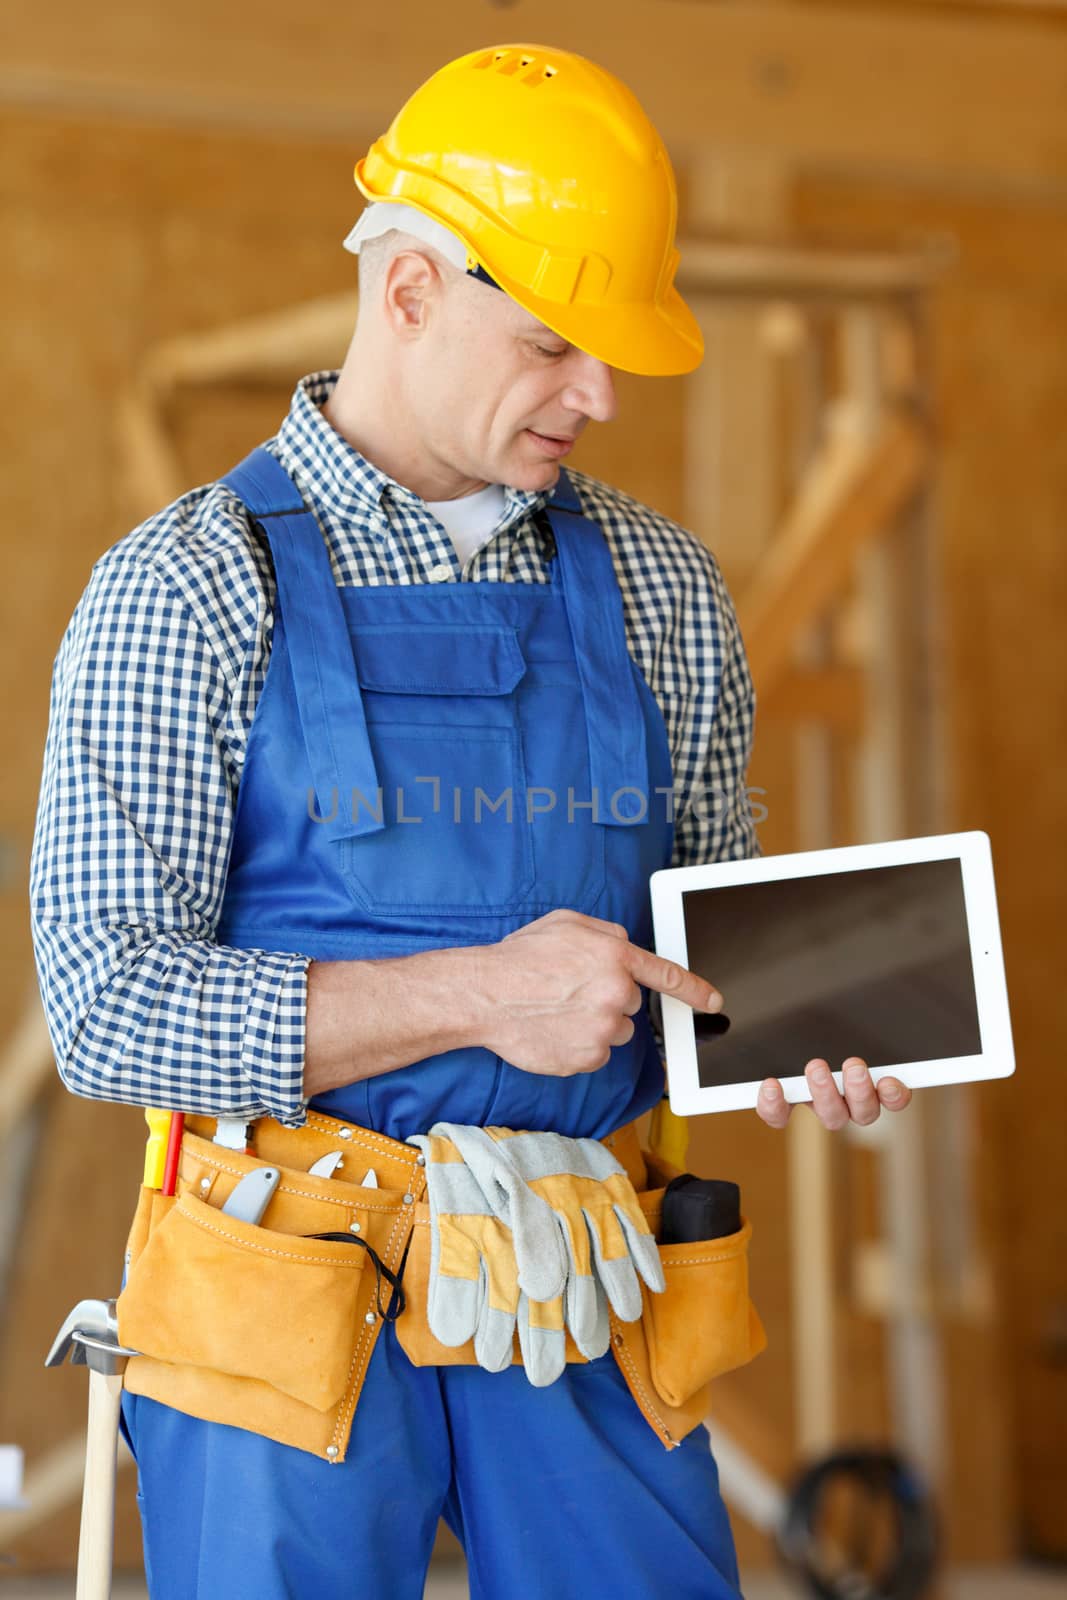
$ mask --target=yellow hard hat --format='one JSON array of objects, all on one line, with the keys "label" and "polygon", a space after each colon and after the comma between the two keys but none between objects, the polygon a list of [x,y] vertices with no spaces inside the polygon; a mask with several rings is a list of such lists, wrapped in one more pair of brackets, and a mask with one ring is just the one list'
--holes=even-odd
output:
[{"label": "yellow hard hat", "polygon": [[367,200],[402,202],[445,225],[464,242],[471,261],[523,307],[569,342],[617,369],[649,375],[679,374],[695,369],[704,355],[698,323],[674,286],[677,197],[673,170],[662,140],[631,92],[615,76],[581,56],[541,45],[507,45],[471,52],[446,65],[416,90],[355,170],[355,181]]}]

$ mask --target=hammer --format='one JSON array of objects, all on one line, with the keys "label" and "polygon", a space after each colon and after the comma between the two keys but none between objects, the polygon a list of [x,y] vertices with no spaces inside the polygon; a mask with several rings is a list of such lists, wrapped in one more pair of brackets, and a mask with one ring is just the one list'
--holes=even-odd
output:
[{"label": "hammer", "polygon": [[83,1490],[75,1600],[110,1600],[113,1554],[116,1457],[119,1414],[123,1375],[128,1359],[139,1353],[126,1348],[119,1342],[115,1300],[81,1300],[67,1316],[46,1359],[45,1366],[60,1366],[69,1355],[72,1364],[88,1365],[90,1373],[86,1463]]}]

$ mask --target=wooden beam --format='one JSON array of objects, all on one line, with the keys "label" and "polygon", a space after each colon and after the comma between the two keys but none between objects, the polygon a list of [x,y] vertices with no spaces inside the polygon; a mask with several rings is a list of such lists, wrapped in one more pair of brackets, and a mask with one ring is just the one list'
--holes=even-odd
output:
[{"label": "wooden beam", "polygon": [[687,524],[705,532],[732,590],[745,585],[778,521],[781,505],[773,472],[753,472],[752,460],[773,461],[778,431],[778,357],[762,333],[763,312],[758,289],[740,305],[726,304],[713,276],[721,261],[716,240],[724,234],[746,236],[752,243],[752,261],[765,261],[767,253],[759,242],[762,235],[779,234],[788,215],[789,173],[781,164],[733,153],[725,158],[709,148],[694,156],[687,169],[689,223],[712,236],[693,252],[693,270],[686,284],[705,338],[706,359],[686,381],[685,491]]},{"label": "wooden beam", "polygon": [[5,42],[0,101],[136,119],[264,129],[279,135],[336,135],[357,145],[385,127],[411,90],[448,59],[502,37],[548,39],[601,61],[631,83],[677,153],[710,144],[722,152],[743,149],[806,164],[1038,186],[1067,186],[1067,44],[1048,24],[1019,15],[981,27],[968,9],[935,12],[885,5],[757,3],[725,5],[665,0],[519,0],[497,16],[480,0],[405,0],[378,10],[308,0],[295,11],[288,0],[230,0],[222,27],[215,0],[86,7],[77,0],[55,0],[47,7],[25,7]]},{"label": "wooden beam", "polygon": [[684,237],[678,241],[681,258],[677,281],[683,292],[694,290],[734,298],[782,296],[787,299],[829,298],[866,300],[904,295],[933,286],[952,266],[957,253],[949,238],[934,238],[924,247],[904,246],[898,251],[802,245],[785,238],[775,241],[731,240]]},{"label": "wooden beam", "polygon": [[840,415],[794,506],[763,559],[757,576],[740,598],[738,612],[757,693],[768,695],[790,666],[794,641],[821,616],[843,589],[858,551],[880,532],[907,501],[919,483],[927,461],[928,447],[916,424],[902,415],[890,416],[869,444],[862,429],[854,429],[846,416]]},{"label": "wooden beam", "polygon": [[116,430],[125,502],[135,516],[146,517],[182,493],[183,473],[167,415],[168,401],[183,387],[234,381],[280,382],[297,370],[316,370],[338,364],[355,321],[355,295],[349,293],[322,297],[269,314],[244,319],[203,332],[173,338],[153,347],[142,363],[139,371],[118,397]]},{"label": "wooden beam", "polygon": [[23,1013],[17,1021],[0,1054],[0,1146],[25,1115],[46,1083],[50,1081],[55,1068],[52,1046],[39,996],[34,992],[28,999]]},{"label": "wooden beam", "polygon": [[181,463],[166,421],[162,396],[143,375],[138,375],[119,396],[116,408],[115,429],[118,456],[121,499],[135,521],[147,518],[180,495],[185,485]]},{"label": "wooden beam", "polygon": [[[965,11],[985,22],[995,22],[1002,20],[1036,19],[1058,23],[1067,22],[1067,0],[893,0],[898,7],[915,11],[958,13]],[[884,8],[886,0],[825,0],[854,10],[864,6],[875,9]],[[796,4],[807,4],[810,0],[792,0]]]},{"label": "wooden beam", "polygon": [[155,347],[145,364],[145,376],[159,395],[184,385],[241,380],[273,383],[288,382],[297,368],[307,371],[339,366],[356,321],[357,294],[353,291],[306,300],[275,312],[244,318],[215,328],[169,339]]},{"label": "wooden beam", "polygon": [[796,1449],[801,1458],[813,1459],[832,1450],[837,1438],[837,1397],[834,1372],[836,1348],[834,1314],[835,1280],[831,1147],[827,1145],[828,1132],[815,1117],[802,1114],[791,1118],[786,1134],[789,1160],[790,1232]]}]

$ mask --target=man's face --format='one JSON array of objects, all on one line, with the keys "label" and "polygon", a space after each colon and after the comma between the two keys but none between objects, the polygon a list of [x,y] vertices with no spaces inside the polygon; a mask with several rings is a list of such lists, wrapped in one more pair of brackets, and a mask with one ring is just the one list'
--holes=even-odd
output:
[{"label": "man's face", "polygon": [[617,411],[612,369],[563,340],[501,291],[456,271],[444,279],[437,312],[419,349],[417,383],[408,401],[418,412],[422,443],[439,465],[451,467],[459,482],[473,486],[496,482],[532,492],[552,487],[558,476],[560,464],[589,421],[610,421]]}]

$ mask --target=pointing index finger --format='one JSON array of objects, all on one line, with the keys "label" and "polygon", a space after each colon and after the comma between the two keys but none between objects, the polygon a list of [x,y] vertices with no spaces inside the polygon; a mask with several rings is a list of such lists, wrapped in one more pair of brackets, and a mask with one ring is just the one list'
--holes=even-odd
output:
[{"label": "pointing index finger", "polygon": [[630,949],[630,971],[637,982],[660,993],[679,1000],[695,1009],[711,1012],[720,1011],[723,1005],[723,996],[711,983],[681,965],[631,944]]}]

